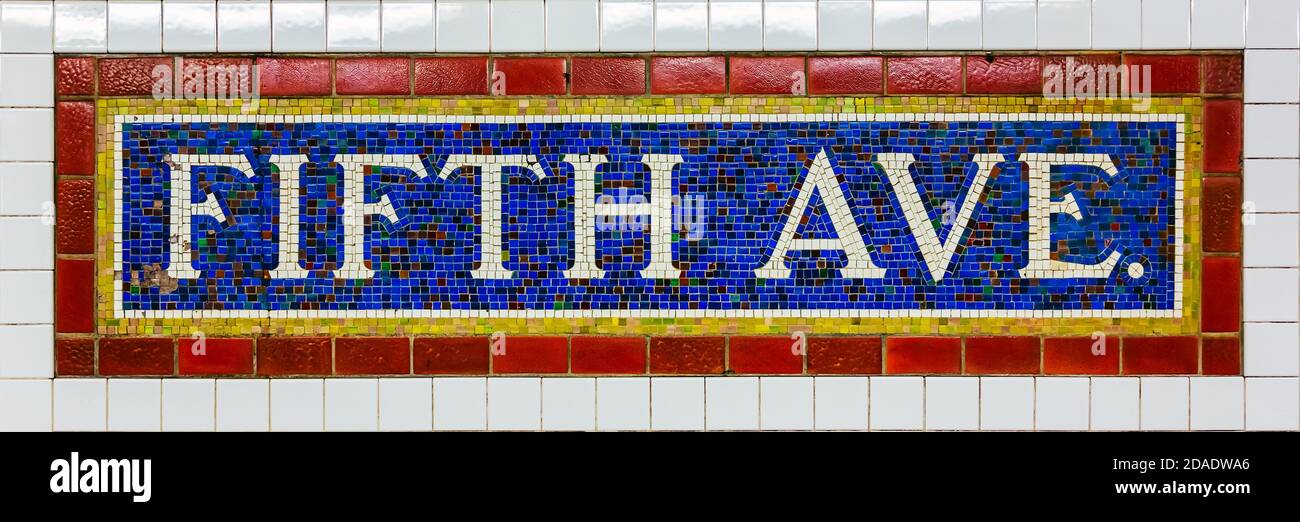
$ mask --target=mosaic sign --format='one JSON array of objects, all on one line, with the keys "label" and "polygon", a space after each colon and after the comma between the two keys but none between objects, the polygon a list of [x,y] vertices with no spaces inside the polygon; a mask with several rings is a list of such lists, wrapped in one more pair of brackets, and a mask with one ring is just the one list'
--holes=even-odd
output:
[{"label": "mosaic sign", "polygon": [[1183,314],[1185,121],[1182,114],[824,112],[800,114],[745,113],[428,115],[412,114],[211,115],[119,114],[111,122],[113,244],[112,318],[117,319],[219,318],[249,319],[416,318],[1170,318]]}]

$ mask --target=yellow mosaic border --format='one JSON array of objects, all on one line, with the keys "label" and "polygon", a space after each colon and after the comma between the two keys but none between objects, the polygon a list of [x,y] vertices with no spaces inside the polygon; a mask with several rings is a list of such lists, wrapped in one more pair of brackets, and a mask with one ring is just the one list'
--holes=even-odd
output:
[{"label": "yellow mosaic border", "polygon": [[[96,112],[98,191],[96,198],[97,330],[102,335],[191,335],[198,330],[207,335],[295,335],[318,334],[357,335],[464,335],[496,332],[542,334],[641,334],[660,335],[725,334],[785,334],[796,330],[819,335],[892,334],[1086,335],[1096,332],[1131,335],[1170,335],[1199,333],[1201,264],[1200,229],[1202,99],[1198,97],[1166,97],[1150,99],[1147,111],[1134,110],[1132,100],[1069,100],[1006,96],[933,97],[917,96],[865,97],[683,97],[627,98],[292,98],[260,100],[258,107],[248,111],[240,100],[98,99]],[[737,114],[780,114],[841,113],[1096,113],[1181,114],[1185,115],[1184,231],[1184,269],[1183,310],[1180,318],[1087,318],[1065,319],[992,318],[654,318],[567,318],[533,319],[512,318],[292,319],[118,319],[111,316],[114,281],[112,207],[114,157],[109,142],[114,116],[148,114],[205,115],[232,114],[295,115],[400,115]]]}]

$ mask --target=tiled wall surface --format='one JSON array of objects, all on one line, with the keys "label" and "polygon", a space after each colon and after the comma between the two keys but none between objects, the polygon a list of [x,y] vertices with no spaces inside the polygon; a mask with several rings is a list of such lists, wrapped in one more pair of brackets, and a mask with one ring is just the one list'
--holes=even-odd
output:
[{"label": "tiled wall surface", "polygon": [[[892,429],[1294,430],[1300,428],[1300,135],[1300,7],[1294,0],[832,0],[748,1],[442,0],[434,1],[226,1],[0,2],[0,429],[48,430],[543,429]],[[850,377],[484,377],[280,379],[50,379],[54,374],[54,97],[54,53],[564,52],[1037,50],[1245,50],[1242,238],[1244,346],[1241,377],[854,376]]]}]

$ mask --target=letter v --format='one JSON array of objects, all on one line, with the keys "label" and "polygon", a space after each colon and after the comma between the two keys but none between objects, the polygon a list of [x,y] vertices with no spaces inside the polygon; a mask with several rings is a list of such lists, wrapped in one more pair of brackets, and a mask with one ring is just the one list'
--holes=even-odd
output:
[{"label": "letter v", "polygon": [[1004,160],[1000,154],[977,154],[973,160],[978,168],[975,178],[967,190],[960,209],[944,241],[940,244],[937,228],[929,221],[926,203],[921,200],[909,167],[915,161],[912,154],[894,153],[882,153],[875,156],[894,191],[927,269],[936,283],[944,278],[957,247],[964,236],[976,204],[982,196],[993,168]]}]

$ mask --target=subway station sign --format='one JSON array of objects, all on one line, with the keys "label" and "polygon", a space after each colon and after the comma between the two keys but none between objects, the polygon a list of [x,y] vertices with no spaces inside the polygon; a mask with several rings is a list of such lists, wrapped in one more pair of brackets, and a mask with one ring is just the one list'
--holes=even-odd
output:
[{"label": "subway station sign", "polygon": [[183,318],[852,318],[856,317],[1165,318],[1183,314],[1185,124],[1181,114],[968,113],[694,114],[424,115],[118,114],[107,125],[111,168],[112,318]]}]

